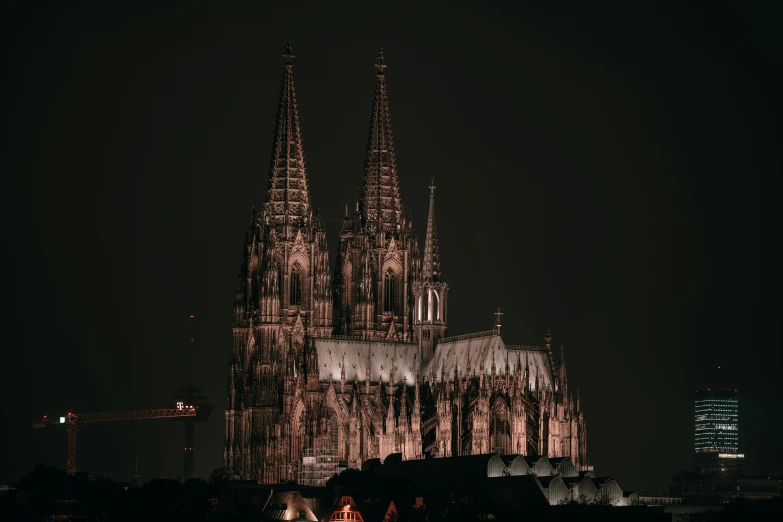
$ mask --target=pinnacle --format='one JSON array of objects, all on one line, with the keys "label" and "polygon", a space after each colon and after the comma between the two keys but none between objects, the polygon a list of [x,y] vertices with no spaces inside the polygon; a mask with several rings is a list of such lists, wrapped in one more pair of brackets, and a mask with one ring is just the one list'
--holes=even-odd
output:
[{"label": "pinnacle", "polygon": [[423,277],[436,281],[439,279],[440,271],[438,241],[435,217],[435,189],[434,178],[431,178],[430,189],[430,201],[427,227],[424,251]]}]

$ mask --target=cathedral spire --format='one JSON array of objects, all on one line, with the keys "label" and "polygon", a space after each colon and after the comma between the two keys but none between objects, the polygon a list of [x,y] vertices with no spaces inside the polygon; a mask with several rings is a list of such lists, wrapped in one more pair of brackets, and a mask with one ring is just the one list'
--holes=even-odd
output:
[{"label": "cathedral spire", "polygon": [[386,66],[382,48],[378,55],[375,66],[377,68],[375,92],[369,130],[365,161],[360,193],[360,204],[362,224],[372,233],[377,230],[381,232],[388,232],[395,236],[399,236],[397,227],[401,220],[401,205],[391,129],[385,74]]},{"label": "cathedral spire", "polygon": [[311,210],[305,167],[292,64],[294,54],[289,40],[282,56],[286,59],[280,95],[267,183],[265,220],[288,237],[299,227],[307,223]]},{"label": "cathedral spire", "polygon": [[560,351],[560,358],[558,372],[558,378],[560,391],[565,395],[567,390],[567,384],[566,365],[564,353],[564,348],[561,344]]},{"label": "cathedral spire", "polygon": [[438,243],[438,239],[435,218],[435,186],[433,177],[429,186],[430,192],[430,197],[428,219],[424,251],[424,255],[423,278],[430,278],[434,281],[439,280],[440,269]]}]

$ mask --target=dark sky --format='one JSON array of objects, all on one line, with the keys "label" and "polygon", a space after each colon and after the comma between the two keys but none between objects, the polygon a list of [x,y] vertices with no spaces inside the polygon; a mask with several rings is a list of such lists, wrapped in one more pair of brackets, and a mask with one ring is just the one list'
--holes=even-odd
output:
[{"label": "dark sky", "polygon": [[[18,478],[39,461],[65,466],[65,432],[31,429],[31,420],[45,414],[164,406],[180,383],[198,383],[217,404],[211,421],[197,429],[197,473],[203,477],[221,464],[233,297],[250,206],[261,203],[287,36],[293,38],[297,89],[311,197],[326,219],[339,220],[356,198],[375,79],[374,56],[383,45],[403,201],[423,242],[429,176],[436,176],[442,270],[450,286],[450,335],[490,329],[497,306],[505,312],[503,338],[507,343],[540,344],[546,327],[566,350],[570,388],[580,388],[588,425],[588,455],[600,474],[616,475],[623,487],[659,491],[677,469],[689,466],[692,443],[692,395],[718,363],[741,393],[741,443],[752,471],[783,471],[781,392],[779,209],[781,90],[780,13],[757,6],[577,8],[445,8],[370,11],[243,7],[111,8],[106,5],[36,8],[26,3],[2,10],[4,133],[2,142],[3,290],[0,426],[0,481]],[[79,468],[129,481],[135,453],[144,479],[181,474],[182,426],[166,420],[88,426],[79,435]],[[189,313],[197,316],[196,345],[187,346]],[[330,248],[336,247],[339,221],[328,221]]]}]

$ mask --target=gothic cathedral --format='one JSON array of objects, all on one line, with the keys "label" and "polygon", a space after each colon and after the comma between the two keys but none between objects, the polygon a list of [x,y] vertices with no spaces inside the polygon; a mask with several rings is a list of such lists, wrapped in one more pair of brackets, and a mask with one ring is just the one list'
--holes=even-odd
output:
[{"label": "gothic cathedral", "polygon": [[548,331],[543,346],[505,345],[498,326],[491,331],[446,338],[449,287],[441,276],[435,213],[435,182],[429,184],[429,210],[423,254],[401,199],[392,137],[383,53],[378,54],[375,92],[358,203],[344,217],[335,269],[331,273],[324,228],[312,206],[307,182],[289,43],[284,55],[285,65],[264,204],[252,214],[245,241],[234,307],[233,348],[229,370],[224,465],[235,476],[271,484],[289,481],[318,485],[345,467],[361,468],[363,462],[397,453],[405,460],[491,453],[570,457],[577,469],[587,468],[586,427],[579,397],[568,392],[563,351],[555,362]]}]

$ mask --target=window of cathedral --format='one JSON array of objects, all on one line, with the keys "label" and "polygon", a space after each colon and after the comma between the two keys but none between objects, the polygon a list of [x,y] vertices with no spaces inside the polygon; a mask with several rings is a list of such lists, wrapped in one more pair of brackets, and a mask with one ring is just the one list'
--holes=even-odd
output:
[{"label": "window of cathedral", "polygon": [[348,309],[353,301],[353,297],[352,292],[353,288],[352,281],[352,266],[350,262],[349,262],[344,265],[343,274],[343,283],[342,302],[342,306],[344,309]]},{"label": "window of cathedral", "polygon": [[337,417],[335,413],[329,418],[328,429],[328,433],[330,448],[330,452],[337,454],[338,450],[339,440],[339,427]]},{"label": "window of cathedral", "polygon": [[499,400],[493,409],[492,423],[490,427],[491,443],[491,448],[494,453],[507,454],[511,452],[511,441],[510,426],[507,417],[507,410],[504,404]]},{"label": "window of cathedral", "polygon": [[297,306],[301,304],[301,267],[298,263],[294,263],[291,271],[290,282],[289,281],[290,290],[289,303],[293,306]]},{"label": "window of cathedral", "polygon": [[384,276],[384,311],[389,312],[395,312],[395,276],[393,271],[389,268]]},{"label": "window of cathedral", "polygon": [[307,421],[306,412],[303,408],[299,415],[298,424],[298,428],[297,432],[300,437],[300,444],[303,445],[307,426],[306,427]]}]

